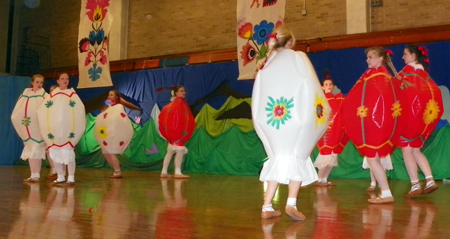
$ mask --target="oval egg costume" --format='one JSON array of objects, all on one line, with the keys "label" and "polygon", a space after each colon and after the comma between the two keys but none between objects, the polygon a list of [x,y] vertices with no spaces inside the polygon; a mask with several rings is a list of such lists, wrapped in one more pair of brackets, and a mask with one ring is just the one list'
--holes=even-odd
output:
[{"label": "oval egg costume", "polygon": [[52,93],[47,96],[37,111],[41,133],[49,151],[50,157],[57,163],[67,164],[75,160],[74,148],[84,133],[86,124],[85,111],[84,105],[74,90],[72,89],[61,90],[60,88],[56,88]]},{"label": "oval egg costume", "polygon": [[330,108],[322,90],[314,69],[306,54],[288,49],[284,49],[272,53],[262,70],[257,74],[252,95],[252,113],[255,130],[262,142],[269,159],[265,163],[260,176],[260,181],[276,181],[283,184],[288,184],[290,180],[301,181],[303,187],[317,180],[317,174],[311,160],[310,155],[318,140],[327,128]]},{"label": "oval egg costume", "polygon": [[25,160],[28,159],[45,159],[45,143],[40,133],[36,109],[40,106],[47,94],[43,88],[35,92],[30,88],[26,88],[19,98],[13,110],[11,117],[12,122],[15,129],[24,144],[24,148],[21,155],[21,159]]},{"label": "oval egg costume", "polygon": [[172,145],[180,146],[184,146],[185,144],[191,137],[195,128],[195,120],[191,112],[186,100],[181,97],[176,97],[172,102],[167,105],[163,107],[159,116],[159,130],[162,136]]},{"label": "oval egg costume", "polygon": [[130,120],[124,109],[123,105],[117,103],[116,105],[109,107],[103,112],[97,116],[94,129],[94,135],[101,148],[103,153],[110,154],[121,154],[125,151],[129,144],[132,138],[133,134],[133,128]]},{"label": "oval egg costume", "polygon": [[371,158],[375,157],[377,154],[381,157],[385,157],[393,152],[393,142],[397,140],[404,127],[405,123],[402,115],[404,106],[402,104],[403,100],[399,87],[384,66],[379,66],[381,67],[368,69],[356,83],[347,95],[343,103],[342,110],[344,121],[344,125],[346,133],[361,155]]},{"label": "oval egg costume", "polygon": [[404,88],[403,92],[405,96],[405,107],[404,112],[406,120],[406,131],[405,129],[395,146],[402,147],[410,146],[416,148],[421,148],[429,137],[438,123],[442,115],[444,110],[441,93],[439,88],[426,71],[420,69],[416,69],[410,65],[406,65],[399,75],[401,78],[411,82],[414,86]]},{"label": "oval egg costume", "polygon": [[324,155],[337,154],[341,154],[348,140],[345,134],[342,120],[343,120],[341,109],[342,104],[344,100],[342,93],[339,93],[335,95],[331,93],[326,93],[325,95],[331,108],[331,112],[329,118],[328,129],[323,136],[318,142],[318,146],[320,154]]}]

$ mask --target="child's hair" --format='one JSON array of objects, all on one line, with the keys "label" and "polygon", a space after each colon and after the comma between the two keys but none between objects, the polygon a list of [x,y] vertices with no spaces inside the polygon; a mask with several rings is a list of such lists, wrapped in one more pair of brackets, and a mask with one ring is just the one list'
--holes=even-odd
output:
[{"label": "child's hair", "polygon": [[167,87],[162,87],[157,89],[157,90],[155,91],[159,93],[164,91],[167,90],[171,90],[171,95],[174,97],[177,92],[182,88],[184,88],[184,86],[180,85],[173,85],[175,86]]},{"label": "child's hair", "polygon": [[382,63],[384,65],[386,65],[388,60],[388,54],[383,47],[376,46],[374,47],[370,47],[365,50],[365,52],[366,56],[368,52],[373,51],[374,51],[377,56],[383,58]]},{"label": "child's hair", "polygon": [[425,47],[411,44],[405,47],[411,54],[415,54],[417,62],[423,66],[425,71],[429,71],[429,66],[428,51]]},{"label": "child's hair", "polygon": [[32,76],[31,81],[31,83],[32,81],[33,83],[36,78],[40,78],[44,79],[44,75],[43,77],[41,74],[36,74]]},{"label": "child's hair", "polygon": [[322,86],[324,86],[325,81],[329,80],[330,81],[331,81],[334,86],[335,84],[333,79],[331,79],[331,78],[328,70],[324,70],[324,74],[325,76],[321,83]]},{"label": "child's hair", "polygon": [[50,93],[59,86],[57,85],[52,85],[49,90]]},{"label": "child's hair", "polygon": [[279,26],[274,29],[271,35],[269,35],[269,39],[267,43],[268,47],[268,50],[266,56],[258,61],[257,64],[257,70],[259,70],[263,68],[267,60],[271,54],[273,50],[281,47],[288,48],[292,48],[295,44],[295,38],[292,32],[287,27],[283,26]]}]

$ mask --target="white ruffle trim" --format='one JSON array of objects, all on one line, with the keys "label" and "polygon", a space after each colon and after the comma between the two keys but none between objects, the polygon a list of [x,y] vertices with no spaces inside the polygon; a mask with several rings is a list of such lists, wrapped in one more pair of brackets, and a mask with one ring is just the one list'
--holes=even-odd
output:
[{"label": "white ruffle trim", "polygon": [[173,151],[177,153],[178,154],[186,154],[188,153],[188,149],[184,146],[181,146],[173,145],[169,143],[168,142],[168,146],[167,150],[169,151]]},{"label": "white ruffle trim", "polygon": [[338,165],[338,154],[334,154],[326,155],[318,154],[314,163],[314,166],[319,169],[320,169],[324,168],[328,166],[337,167]]},{"label": "white ruffle trim", "polygon": [[266,161],[260,174],[260,181],[276,181],[282,184],[289,184],[290,180],[302,182],[302,186],[306,186],[318,180],[317,173],[311,160],[309,157],[305,160],[306,159],[298,159],[293,155],[288,156],[276,156]]},{"label": "white ruffle trim", "polygon": [[[387,156],[380,159],[381,163],[382,166],[384,170],[393,170],[393,168],[392,161],[390,155]],[[367,161],[367,157],[364,157],[363,164],[362,163],[362,168],[366,169],[370,169],[370,167]]]},{"label": "white ruffle trim", "polygon": [[25,145],[20,158],[23,160],[34,159],[45,159],[45,144],[41,143],[43,144],[34,144],[30,146],[31,145]]},{"label": "white ruffle trim", "polygon": [[50,157],[54,162],[62,164],[67,164],[70,162],[75,162],[75,154],[73,149],[63,149],[57,148],[59,149],[51,148],[48,150],[49,152]]}]

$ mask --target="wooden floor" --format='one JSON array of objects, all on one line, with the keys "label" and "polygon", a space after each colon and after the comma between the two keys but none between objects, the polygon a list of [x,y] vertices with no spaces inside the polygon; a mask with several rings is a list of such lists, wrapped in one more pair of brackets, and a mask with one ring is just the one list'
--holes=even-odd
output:
[{"label": "wooden floor", "polygon": [[[339,185],[334,188],[321,188],[314,186],[302,188],[298,200],[298,207],[308,218],[302,222],[294,222],[284,212],[282,217],[270,220],[260,220],[260,212],[264,191],[264,184],[258,181],[258,177],[194,174],[189,180],[161,180],[158,172],[132,171],[124,171],[124,179],[108,179],[111,171],[92,169],[77,169],[75,186],[70,188],[61,188],[49,186],[49,180],[34,184],[26,184],[21,180],[29,176],[29,168],[24,166],[0,167],[0,238],[32,238],[36,239],[49,238],[184,238],[261,238],[265,239],[276,238],[425,238],[450,238],[450,185],[439,183],[440,189],[432,194],[408,200],[402,198],[409,188],[409,181],[390,181],[396,201],[392,204],[380,205],[370,205],[366,200],[371,196],[365,191],[369,184],[369,180],[333,180]],[[287,186],[281,186],[276,196],[274,207],[283,211],[287,194]],[[43,169],[41,174],[46,175],[49,169]]]}]

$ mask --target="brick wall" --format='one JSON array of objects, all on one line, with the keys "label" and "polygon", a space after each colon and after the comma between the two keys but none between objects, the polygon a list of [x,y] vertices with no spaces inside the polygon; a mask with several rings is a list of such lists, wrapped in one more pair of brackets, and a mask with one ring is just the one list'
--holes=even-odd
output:
[{"label": "brick wall", "polygon": [[[215,50],[236,47],[236,0],[224,0],[220,1],[204,0],[183,1],[179,0],[129,0],[128,51],[128,59],[180,53]],[[77,46],[80,0],[54,0],[52,1],[41,1],[41,5],[35,9],[22,8],[20,27],[30,26],[39,34],[43,34],[51,38],[52,67],[77,66]],[[448,0],[421,1],[417,0],[385,0],[383,6],[371,9],[372,31],[379,31],[438,25],[450,24],[450,4]],[[307,1],[307,16],[302,16],[303,1],[287,0],[285,19],[286,25],[291,28],[298,40],[346,34],[346,0],[333,0]],[[152,19],[147,19],[147,15],[151,15]]]}]

